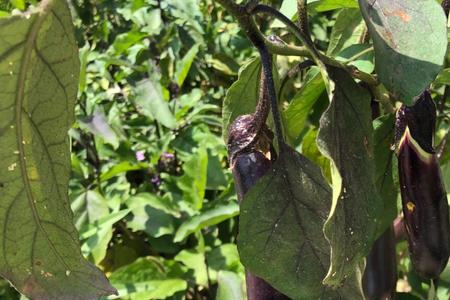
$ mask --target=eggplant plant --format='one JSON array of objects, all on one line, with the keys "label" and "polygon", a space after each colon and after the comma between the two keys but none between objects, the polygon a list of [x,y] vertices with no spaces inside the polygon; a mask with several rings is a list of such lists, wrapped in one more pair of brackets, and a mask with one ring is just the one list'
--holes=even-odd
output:
[{"label": "eggplant plant", "polygon": [[[42,0],[0,2],[0,274],[8,283],[0,285],[0,298],[9,283],[28,299],[216,299],[220,300],[393,299],[448,299],[450,295],[449,257],[450,237],[448,190],[450,183],[450,58],[448,54],[448,1],[424,0],[321,0],[247,1],[227,0],[97,1]],[[118,12],[104,12],[105,22],[95,15],[106,2]],[[77,31],[82,22],[92,22],[83,33]],[[110,31],[113,24],[123,24],[114,36]],[[76,39],[82,39],[87,45],[80,50]],[[87,201],[94,204],[80,214]],[[95,51],[96,47],[105,47],[103,54]],[[72,167],[75,174],[69,183]]]}]

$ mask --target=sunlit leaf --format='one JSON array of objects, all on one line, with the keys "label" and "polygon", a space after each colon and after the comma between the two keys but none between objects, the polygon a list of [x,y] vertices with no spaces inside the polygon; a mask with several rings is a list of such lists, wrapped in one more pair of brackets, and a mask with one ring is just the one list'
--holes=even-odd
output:
[{"label": "sunlit leaf", "polygon": [[19,291],[33,299],[96,299],[101,295],[109,295],[115,292],[101,272],[94,266],[83,259],[80,250],[77,233],[72,221],[72,215],[67,195],[68,182],[70,173],[70,146],[67,132],[74,120],[73,113],[77,93],[79,69],[78,50],[73,34],[73,27],[67,1],[42,1],[35,13],[0,19],[0,75],[3,79],[0,92],[0,158],[0,189],[1,195],[0,218],[3,230],[0,236],[0,273],[14,284]]},{"label": "sunlit leaf", "polygon": [[336,20],[331,33],[330,40],[327,51],[327,55],[336,55],[342,50],[354,44],[359,43],[364,31],[365,27],[360,11],[357,9],[342,9],[337,16]]},{"label": "sunlit leaf", "polygon": [[437,1],[433,0],[418,1],[414,0],[379,0],[375,1],[365,0],[359,0],[360,8],[370,33],[375,48],[376,70],[380,80],[397,99],[411,106],[414,97],[418,95],[431,83],[442,68],[447,48],[447,34],[446,19],[443,10]]}]

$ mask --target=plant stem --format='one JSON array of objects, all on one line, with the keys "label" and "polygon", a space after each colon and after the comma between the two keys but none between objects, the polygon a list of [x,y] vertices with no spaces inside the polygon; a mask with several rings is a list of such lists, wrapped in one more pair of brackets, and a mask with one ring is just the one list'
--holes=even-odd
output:
[{"label": "plant stem", "polygon": [[354,61],[368,53],[369,53],[374,50],[373,47],[370,47],[354,55],[348,59],[346,60],[345,61],[346,64],[350,64],[349,63]]},{"label": "plant stem", "polygon": [[[278,109],[278,104],[272,72],[272,62],[271,55],[266,44],[266,40],[256,25],[250,12],[256,6],[257,8],[257,1],[250,1],[248,5],[246,6],[239,5],[230,0],[217,0],[228,12],[236,18],[240,26],[254,46],[258,49],[262,63],[262,67],[267,88],[267,93],[269,100],[274,121],[275,133],[279,145],[282,145],[284,140],[282,130],[281,115]],[[278,45],[279,43],[270,42],[274,45]],[[258,106],[264,106],[260,102]],[[260,100],[264,99],[260,96]]]},{"label": "plant stem", "polygon": [[313,43],[311,37],[308,24],[307,4],[307,0],[297,0],[297,5],[298,21],[299,27],[302,32],[304,37],[308,39],[311,44]]}]

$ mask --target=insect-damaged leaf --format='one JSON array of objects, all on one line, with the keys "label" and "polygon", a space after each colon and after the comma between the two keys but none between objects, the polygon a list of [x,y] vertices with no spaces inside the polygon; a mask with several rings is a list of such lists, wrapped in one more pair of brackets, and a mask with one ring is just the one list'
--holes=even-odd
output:
[{"label": "insect-damaged leaf", "polygon": [[278,159],[264,177],[245,195],[241,205],[241,211],[239,229],[238,246],[242,262],[253,274],[263,278],[279,291],[294,299],[358,299],[362,298],[356,283],[353,279],[349,278],[344,287],[335,291],[322,285],[322,280],[326,273],[330,262],[329,251],[329,245],[324,236],[322,229],[330,207],[331,189],[321,174],[320,169],[307,159],[284,144]]},{"label": "insect-damaged leaf", "polygon": [[51,1],[43,0],[34,12],[0,19],[0,75],[1,79],[0,100],[0,211],[1,232],[0,237],[0,274],[11,282],[20,292],[35,300],[70,299],[96,299],[103,295],[109,295],[115,292],[101,272],[93,265],[84,260],[81,254],[76,230],[73,224],[67,191],[71,165],[67,131],[72,124],[78,83],[79,64],[77,46],[74,38],[72,21],[66,1]]},{"label": "insect-damaged leaf", "polygon": [[374,241],[377,225],[377,219],[380,215],[383,206],[375,184],[374,154],[372,148],[373,144],[370,99],[368,92],[356,84],[347,72],[333,67],[327,67],[330,81],[334,87],[331,93],[331,104],[323,115],[320,121],[320,128],[317,140],[318,146],[321,152],[332,161],[333,202],[331,211],[324,228],[325,234],[331,245],[331,264],[330,269],[324,282],[332,286],[339,286],[354,270],[359,261],[368,254]]},{"label": "insect-damaged leaf", "polygon": [[407,104],[413,104],[413,97],[417,96],[431,83],[442,68],[447,48],[447,35],[446,20],[443,10],[436,0],[359,0],[360,8],[374,43],[377,74],[381,82],[400,100]]}]

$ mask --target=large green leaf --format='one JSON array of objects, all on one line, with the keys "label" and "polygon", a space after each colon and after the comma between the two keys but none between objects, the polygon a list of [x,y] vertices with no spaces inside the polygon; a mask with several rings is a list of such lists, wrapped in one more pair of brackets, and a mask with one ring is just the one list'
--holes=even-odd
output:
[{"label": "large green leaf", "polygon": [[357,8],[358,6],[357,1],[355,0],[308,0],[308,10],[312,11],[321,12],[338,9],[341,8]]},{"label": "large green leaf", "polygon": [[328,46],[327,53],[329,55],[336,55],[342,50],[354,44],[358,44],[363,33],[365,28],[360,11],[357,9],[343,9],[338,14],[334,25],[332,31],[330,38],[330,42]]},{"label": "large green leaf", "polygon": [[420,1],[412,0],[359,0],[360,8],[374,43],[376,62],[376,69],[380,80],[395,97],[407,104],[413,104],[413,98],[419,94],[431,83],[442,68],[447,48],[447,35],[446,20],[443,10],[436,0],[424,0]]},{"label": "large green leaf", "polygon": [[324,282],[332,286],[339,286],[349,274],[353,273],[360,260],[368,254],[374,241],[377,224],[377,218],[381,215],[382,203],[375,185],[375,172],[373,148],[373,131],[371,119],[370,95],[367,91],[356,84],[347,72],[336,68],[328,67],[331,85],[333,86],[331,104],[323,115],[320,121],[320,128],[317,140],[318,146],[321,152],[332,161],[333,202],[330,215],[325,225],[325,234],[331,245],[331,264],[330,269]]},{"label": "large green leaf", "polygon": [[348,278],[346,285],[341,289],[333,290],[322,285],[322,281],[328,269],[330,260],[329,252],[330,246],[324,236],[322,228],[327,217],[331,202],[331,189],[321,174],[320,169],[303,156],[284,144],[278,159],[267,173],[245,196],[242,202],[239,228],[238,247],[242,262],[253,274],[263,278],[278,290],[294,299],[361,299],[362,297],[353,278]]},{"label": "large green leaf", "polygon": [[102,295],[109,295],[115,292],[98,269],[83,259],[80,250],[77,233],[73,223],[67,192],[70,169],[70,150],[67,132],[74,119],[73,114],[78,85],[79,66],[77,46],[74,38],[72,21],[66,1],[43,1],[35,12],[0,20],[0,75],[2,82],[0,93],[0,170],[0,192],[1,197],[0,216],[2,232],[0,236],[0,274],[14,284],[19,291],[33,299],[96,299]]}]

